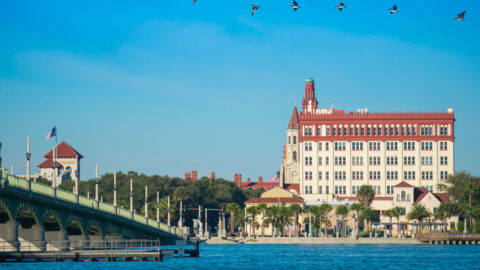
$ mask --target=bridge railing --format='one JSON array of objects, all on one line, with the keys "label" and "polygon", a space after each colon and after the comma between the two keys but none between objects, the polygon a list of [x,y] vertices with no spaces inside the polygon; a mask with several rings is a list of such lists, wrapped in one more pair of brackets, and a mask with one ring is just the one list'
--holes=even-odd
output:
[{"label": "bridge railing", "polygon": [[[28,190],[28,185],[30,185],[30,191],[32,192],[62,200],[68,202],[76,204],[76,195],[70,192],[55,188],[36,182],[28,181],[25,179],[8,174],[8,170],[0,167],[2,179],[8,179],[8,185],[21,189]],[[141,224],[147,225],[147,226],[173,234],[180,238],[184,238],[183,231],[174,227],[170,227],[166,224],[150,218],[146,218],[142,215],[134,213],[133,214],[129,211],[123,208],[117,207],[115,212],[115,207],[111,204],[103,202],[98,202],[98,208],[97,210],[116,215],[129,219]],[[97,201],[78,194],[78,203],[86,207],[97,209]]]}]

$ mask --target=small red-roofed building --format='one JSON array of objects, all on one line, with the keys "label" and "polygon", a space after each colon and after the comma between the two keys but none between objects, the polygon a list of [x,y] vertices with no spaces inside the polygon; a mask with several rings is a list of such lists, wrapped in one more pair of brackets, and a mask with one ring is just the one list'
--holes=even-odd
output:
[{"label": "small red-roofed building", "polygon": [[[83,157],[82,155],[67,143],[63,141],[55,147],[55,158],[53,149],[43,156],[46,160],[37,166],[40,168],[40,176],[49,180],[52,181],[55,179],[55,172],[57,175],[56,180],[58,181],[54,184],[57,186],[61,184],[63,180],[75,180],[80,179],[80,161]],[[53,165],[53,159],[55,159],[55,165]]]}]

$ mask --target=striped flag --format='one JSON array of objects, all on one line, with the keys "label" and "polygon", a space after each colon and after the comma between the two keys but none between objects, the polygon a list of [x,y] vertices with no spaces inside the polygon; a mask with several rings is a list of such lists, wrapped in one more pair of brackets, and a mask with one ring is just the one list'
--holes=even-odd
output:
[{"label": "striped flag", "polygon": [[55,136],[56,138],[56,127],[54,126],[52,130],[47,134],[46,139],[47,140],[48,140],[53,137]]},{"label": "striped flag", "polygon": [[280,171],[277,171],[270,179],[271,182],[278,180],[280,176]]}]

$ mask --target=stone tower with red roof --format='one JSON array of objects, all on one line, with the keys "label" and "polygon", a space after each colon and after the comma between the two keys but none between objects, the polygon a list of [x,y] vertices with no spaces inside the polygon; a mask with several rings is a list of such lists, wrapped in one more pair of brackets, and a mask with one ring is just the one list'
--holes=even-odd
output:
[{"label": "stone tower with red roof", "polygon": [[55,180],[54,179],[55,173],[57,173],[57,183],[55,183],[56,186],[60,185],[63,180],[75,180],[80,179],[80,160],[84,157],[68,144],[63,140],[61,143],[56,146],[55,169],[53,163],[53,149],[44,155],[45,161],[38,165],[40,169],[40,173],[41,177],[45,178],[51,181]]}]

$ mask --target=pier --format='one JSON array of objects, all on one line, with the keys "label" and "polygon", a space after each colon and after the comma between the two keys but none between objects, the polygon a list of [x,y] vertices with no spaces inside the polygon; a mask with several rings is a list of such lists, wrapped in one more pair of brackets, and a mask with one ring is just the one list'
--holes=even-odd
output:
[{"label": "pier", "polygon": [[475,245],[480,244],[480,233],[463,233],[441,232],[430,232],[432,233],[421,234],[417,235],[417,241],[427,242],[431,244],[460,245]]},{"label": "pier", "polygon": [[162,249],[159,240],[145,240],[101,240],[59,241],[44,241],[30,242],[27,244],[16,241],[12,242],[0,241],[0,262],[53,262],[76,261],[151,261],[156,262],[163,261],[163,257],[182,257],[186,255],[193,257],[199,257],[199,249],[198,240],[190,244],[185,240],[178,245],[167,249]]}]

